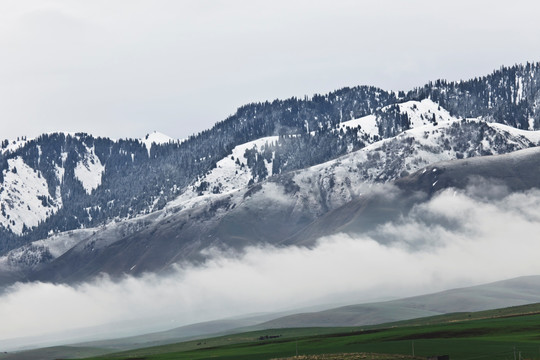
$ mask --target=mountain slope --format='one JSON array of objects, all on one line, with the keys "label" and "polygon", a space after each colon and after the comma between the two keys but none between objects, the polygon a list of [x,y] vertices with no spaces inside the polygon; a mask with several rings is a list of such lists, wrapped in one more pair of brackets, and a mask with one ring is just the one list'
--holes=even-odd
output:
[{"label": "mountain slope", "polygon": [[[382,139],[394,137],[402,132],[425,124],[467,117],[505,124],[515,128],[532,130],[539,128],[540,80],[539,63],[502,68],[486,76],[456,83],[439,80],[409,92],[397,94],[372,87],[345,88],[325,95],[317,95],[302,100],[294,98],[243,106],[233,115],[213,127],[181,142],[171,140],[162,134],[152,133],[145,140],[127,139],[115,141],[82,134],[47,134],[34,139],[3,140],[0,147],[0,192],[3,208],[0,218],[0,254],[31,241],[45,238],[52,233],[101,225],[118,218],[125,219],[158,210],[182,193],[186,187],[211,170],[237,146],[269,136],[279,136],[278,140],[266,147],[264,151],[249,152],[246,161],[251,177],[248,181],[259,182],[272,175],[289,172],[325,162],[359,149]],[[17,163],[26,174],[24,182],[13,175]],[[432,105],[423,102],[429,99]]]},{"label": "mountain slope", "polygon": [[[234,147],[266,136],[303,133],[308,127],[315,128],[322,120],[338,124],[347,112],[346,119],[366,115],[385,105],[395,101],[395,95],[372,87],[345,88],[326,95],[303,100],[293,99],[247,105],[238,109],[236,114],[217,124],[211,129],[192,136],[184,141],[172,141],[161,134],[153,133],[143,140],[131,139],[111,140],[80,133],[76,134],[62,133],[46,134],[34,139],[3,140],[0,147],[0,192],[27,193],[20,188],[22,182],[9,178],[15,166],[13,162],[24,163],[30,173],[46,180],[46,188],[41,182],[30,198],[37,198],[47,192],[49,197],[42,199],[43,207],[54,206],[50,211],[34,206],[33,210],[40,215],[36,222],[18,214],[20,209],[25,209],[23,199],[13,198],[1,199],[5,209],[0,220],[0,254],[31,241],[45,238],[51,233],[101,225],[118,218],[125,219],[161,209],[168,202],[177,197],[183,188],[208,171]],[[19,207],[11,204],[21,203]]]},{"label": "mountain slope", "polygon": [[[231,166],[220,166],[210,172],[176,200],[160,211],[87,231],[78,230],[51,238],[51,243],[71,244],[60,251],[48,251],[46,242],[36,242],[0,258],[0,264],[33,280],[70,282],[84,280],[105,272],[114,276],[125,274],[140,274],[146,271],[166,271],[181,261],[205,261],[204,249],[212,248],[241,250],[246,246],[265,243],[287,245],[310,245],[320,237],[338,232],[359,233],[368,231],[407,212],[414,205],[428,199],[431,194],[448,187],[466,187],[475,176],[495,179],[507,185],[510,191],[527,189],[538,185],[540,168],[536,165],[540,152],[534,145],[540,135],[535,132],[521,132],[503,125],[496,125],[477,120],[461,121],[456,120],[422,126],[405,132],[394,138],[383,140],[335,160],[296,172],[272,176],[267,180],[247,188],[244,184],[248,177],[238,183],[230,182],[220,191],[196,190],[204,180],[211,186],[232,172],[233,159],[224,158]],[[375,184],[395,181],[397,186],[393,191],[395,196],[387,197],[386,188]],[[510,153],[506,155],[480,157],[481,153]],[[430,166],[412,175],[403,177],[406,172],[421,169],[425,165]],[[472,158],[457,160],[460,153]],[[445,163],[440,160],[454,159]]]},{"label": "mountain slope", "polygon": [[257,325],[256,329],[307,327],[358,326],[370,325],[405,320],[434,315],[458,312],[470,312],[535,303],[540,302],[540,276],[530,276],[506,280],[478,286],[448,290],[443,292],[384,302],[346,306],[319,312],[291,315],[273,320]]},{"label": "mountain slope", "polygon": [[[321,236],[339,231],[360,232],[400,214],[437,191],[450,186],[463,187],[475,176],[496,178],[516,190],[536,186],[534,160],[524,161],[531,166],[508,167],[507,160],[487,160],[469,171],[466,164],[459,167],[425,168],[443,162],[469,164],[467,159],[510,153],[539,145],[540,132],[524,130],[538,128],[540,64],[527,64],[501,69],[488,76],[458,83],[436,82],[410,92],[397,94],[370,87],[347,88],[322,96],[246,105],[211,129],[180,142],[157,133],[149,134],[146,139],[111,140],[84,134],[47,134],[35,139],[2,142],[0,154],[0,276],[8,282],[14,279],[68,281],[83,281],[104,272],[114,276],[152,271],[166,271],[179,261],[204,262],[208,248],[240,250],[249,245],[272,244],[310,244]],[[390,204],[382,195],[377,184],[395,182],[398,186],[397,206]],[[528,180],[518,178],[523,170]]]},{"label": "mountain slope", "polygon": [[[465,159],[435,163],[413,174],[397,179],[391,195],[387,192],[372,192],[351,201],[325,214],[305,228],[301,233],[296,234],[287,240],[285,244],[300,244],[307,245],[312,244],[321,237],[337,233],[359,234],[368,232],[385,223],[397,219],[401,216],[408,213],[414,205],[424,202],[439,191],[449,188],[464,189],[468,186],[485,186],[487,181],[497,184],[501,190],[507,193],[527,190],[533,188],[540,188],[540,148],[535,147],[506,154]],[[485,196],[490,196],[488,187]]]},{"label": "mountain slope", "polygon": [[478,77],[467,81],[449,82],[442,80],[431,82],[420,88],[410,91],[406,97],[410,99],[420,99],[429,98],[438,103],[456,116],[463,117],[481,117],[487,120],[509,125],[515,128],[527,130],[536,130],[540,125],[540,97],[538,91],[540,87],[540,68],[538,63],[528,63],[509,67],[502,67],[488,76]]}]

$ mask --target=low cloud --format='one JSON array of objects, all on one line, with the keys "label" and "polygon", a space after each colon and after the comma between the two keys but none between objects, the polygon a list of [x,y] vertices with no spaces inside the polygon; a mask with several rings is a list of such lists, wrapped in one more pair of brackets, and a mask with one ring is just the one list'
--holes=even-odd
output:
[{"label": "low cloud", "polygon": [[0,345],[6,347],[10,338],[41,336],[58,332],[110,324],[124,324],[116,335],[171,328],[191,323],[257,312],[271,312],[325,303],[352,303],[383,298],[407,296],[527,275],[540,274],[540,243],[536,236],[540,231],[540,191],[505,194],[500,188],[493,191],[498,194],[494,199],[485,195],[490,193],[469,188],[465,191],[447,190],[428,201],[416,206],[400,220],[382,225],[371,233],[356,236],[340,234],[321,239],[312,249],[297,247],[279,248],[267,246],[249,248],[241,255],[213,251],[212,258],[202,266],[179,266],[174,274],[162,277],[150,274],[137,278],[129,277],[117,282],[104,278],[76,286],[41,283],[16,284],[0,297]]}]

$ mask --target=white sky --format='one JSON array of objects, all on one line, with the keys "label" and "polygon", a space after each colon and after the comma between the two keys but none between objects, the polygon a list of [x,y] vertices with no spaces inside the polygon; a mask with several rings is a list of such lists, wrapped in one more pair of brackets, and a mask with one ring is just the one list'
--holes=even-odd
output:
[{"label": "white sky", "polygon": [[431,0],[325,1],[302,0],[292,1],[203,0],[183,1],[149,0],[1,0],[0,8],[0,139],[53,131],[82,131],[109,137],[141,137],[155,129],[177,139],[210,127],[228,116],[244,103],[330,92],[343,86],[374,85],[390,90],[406,90],[438,78],[458,80],[486,74],[501,66],[530,61],[540,61],[540,47],[536,45],[540,36],[540,3],[534,0],[494,1],[435,1]]}]

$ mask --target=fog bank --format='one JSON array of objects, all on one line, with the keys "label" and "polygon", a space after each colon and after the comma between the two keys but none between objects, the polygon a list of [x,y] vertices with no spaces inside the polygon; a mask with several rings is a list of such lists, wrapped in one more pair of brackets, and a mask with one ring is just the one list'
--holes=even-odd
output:
[{"label": "fog bank", "polygon": [[0,297],[0,351],[9,350],[12,338],[49,335],[57,332],[116,323],[126,326],[110,326],[111,335],[127,335],[249,313],[277,311],[325,303],[352,303],[382,298],[408,296],[505,279],[525,275],[540,274],[540,242],[536,236],[540,231],[540,191],[509,194],[500,190],[485,197],[486,191],[471,188],[466,191],[446,190],[427,202],[418,205],[398,221],[384,224],[369,234],[357,235],[339,234],[321,239],[312,249],[296,247],[280,248],[265,246],[249,248],[241,255],[213,251],[211,259],[202,266],[179,265],[174,274],[164,277],[148,274],[139,278],[127,277],[116,283],[105,277],[77,286],[42,283],[15,284]]}]

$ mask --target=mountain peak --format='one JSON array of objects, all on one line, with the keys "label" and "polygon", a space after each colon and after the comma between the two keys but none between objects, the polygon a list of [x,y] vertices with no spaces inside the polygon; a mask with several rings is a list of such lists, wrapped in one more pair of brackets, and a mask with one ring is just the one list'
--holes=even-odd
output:
[{"label": "mountain peak", "polygon": [[147,134],[141,141],[146,147],[149,153],[153,144],[158,144],[156,145],[164,144],[175,141],[174,139],[164,134],[157,131],[154,131],[154,132]]},{"label": "mountain peak", "polygon": [[153,132],[148,134],[144,138],[143,142],[148,143],[154,143],[158,144],[167,143],[174,140],[174,139],[160,132],[156,131]]}]

